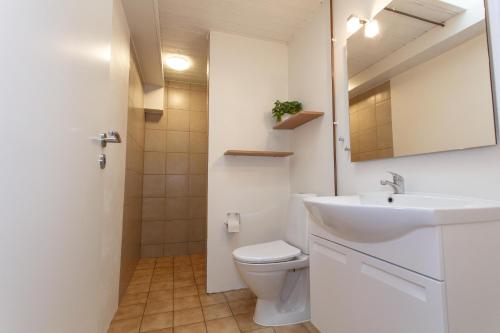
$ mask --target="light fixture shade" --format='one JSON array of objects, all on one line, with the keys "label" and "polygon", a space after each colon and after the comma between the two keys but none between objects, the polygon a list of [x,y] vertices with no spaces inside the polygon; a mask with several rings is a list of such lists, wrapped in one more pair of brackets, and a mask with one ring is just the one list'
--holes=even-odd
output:
[{"label": "light fixture shade", "polygon": [[181,55],[177,54],[170,54],[165,57],[165,61],[164,62],[166,66],[174,70],[179,71],[184,71],[190,68],[192,64],[190,59],[186,56]]},{"label": "light fixture shade", "polygon": [[380,30],[379,26],[378,21],[375,20],[371,20],[365,24],[364,33],[365,37],[369,38],[373,38],[379,34]]},{"label": "light fixture shade", "polygon": [[359,17],[354,15],[350,15],[347,21],[347,31],[350,35],[351,34],[357,31],[362,25],[361,21]]}]

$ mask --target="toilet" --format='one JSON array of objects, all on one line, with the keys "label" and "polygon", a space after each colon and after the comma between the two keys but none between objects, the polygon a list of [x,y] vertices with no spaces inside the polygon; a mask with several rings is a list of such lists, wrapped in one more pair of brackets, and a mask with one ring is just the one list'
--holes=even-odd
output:
[{"label": "toilet", "polygon": [[315,196],[314,194],[295,194],[291,196],[288,209],[285,240],[277,240],[238,248],[233,251],[233,258],[236,266],[242,278],[257,297],[257,302],[254,317],[256,323],[265,326],[274,326],[294,324],[310,320],[309,275],[309,255],[308,214],[303,202],[304,198]]}]

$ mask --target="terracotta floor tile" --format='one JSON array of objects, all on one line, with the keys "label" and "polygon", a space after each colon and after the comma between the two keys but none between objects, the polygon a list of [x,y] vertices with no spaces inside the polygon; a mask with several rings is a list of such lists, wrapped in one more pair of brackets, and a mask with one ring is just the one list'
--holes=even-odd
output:
[{"label": "terracotta floor tile", "polygon": [[146,332],[163,329],[165,328],[169,328],[173,326],[173,315],[172,311],[167,313],[164,313],[144,316],[142,321],[141,328],[140,332]]},{"label": "terracotta floor tile", "polygon": [[177,272],[192,272],[193,270],[192,266],[189,262],[189,264],[186,264],[174,265],[174,271]]},{"label": "terracotta floor tile", "polygon": [[138,264],[147,264],[154,263],[158,260],[155,258],[140,258]]},{"label": "terracotta floor tile", "polygon": [[230,308],[234,315],[246,313],[254,312],[255,308],[256,301],[253,299],[249,299],[247,300],[241,300],[230,302],[229,303]]},{"label": "terracotta floor tile", "polygon": [[254,296],[252,292],[248,289],[238,289],[240,290],[235,290],[227,292],[224,293],[224,294],[229,302],[239,300],[249,299],[254,298]]},{"label": "terracotta floor tile", "polygon": [[150,284],[148,283],[145,283],[141,284],[137,284],[129,285],[127,289],[126,294],[131,294],[148,292],[149,290]]},{"label": "terracotta floor tile", "polygon": [[175,256],[174,259],[173,264],[174,262],[174,266],[187,265],[191,265],[191,258],[188,256]]},{"label": "terracotta floor tile", "polygon": [[173,276],[171,275],[164,275],[156,274],[158,275],[153,275],[152,280],[151,278],[151,283],[165,283],[170,282],[168,283],[173,283]]},{"label": "terracotta floor tile", "polygon": [[175,280],[174,278],[174,288],[177,288],[191,286],[195,286],[196,284],[196,282],[194,278],[192,276],[191,278],[185,279],[179,279]]},{"label": "terracotta floor tile", "polygon": [[276,333],[309,333],[309,332],[306,327],[301,324],[297,324],[295,325],[291,325],[274,327],[274,329]]},{"label": "terracotta floor tile", "polygon": [[147,315],[151,314],[155,314],[167,312],[170,312],[174,310],[173,302],[173,298],[169,300],[163,301],[158,301],[148,302],[146,306],[144,314]]},{"label": "terracotta floor tile", "polygon": [[200,323],[192,324],[188,325],[180,326],[174,328],[174,333],[206,333],[206,327],[204,322]]},{"label": "terracotta floor tile", "polygon": [[264,328],[252,331],[249,332],[251,333],[274,333],[276,332],[272,329],[274,328],[267,327],[269,328]]},{"label": "terracotta floor tile", "polygon": [[307,322],[302,324],[307,329],[309,333],[320,333],[320,332],[311,322]]},{"label": "terracotta floor tile", "polygon": [[240,331],[236,322],[234,318],[232,317],[227,317],[229,318],[225,318],[214,320],[208,321],[206,322],[207,328],[208,333],[240,333]]},{"label": "terracotta floor tile", "polygon": [[132,274],[132,279],[135,278],[146,276],[152,276],[154,271],[153,269],[149,269],[147,270],[138,270],[134,271],[133,276]]},{"label": "terracotta floor tile", "polygon": [[153,262],[149,263],[138,263],[136,267],[136,270],[145,269],[151,269],[155,267],[155,263]]},{"label": "terracotta floor tile", "polygon": [[150,292],[148,298],[148,302],[164,301],[168,301],[173,299],[173,290],[162,290],[160,291],[156,291]]},{"label": "terracotta floor tile", "polygon": [[142,275],[144,276],[132,277],[132,278],[130,282],[130,285],[135,284],[141,284],[150,283],[152,276],[153,275]]},{"label": "terracotta floor tile", "polygon": [[114,320],[131,319],[131,318],[142,317],[144,310],[145,304],[135,304],[133,305],[123,305],[119,306],[117,311],[114,317]]},{"label": "terracotta floor tile", "polygon": [[199,300],[199,296],[195,295],[196,296],[188,296],[174,299],[174,310],[181,310],[185,309],[201,307],[201,304]]},{"label": "terracotta floor tile", "polygon": [[129,294],[125,294],[122,298],[120,305],[130,305],[135,304],[146,303],[148,294],[149,293],[145,292],[143,293]]},{"label": "terracotta floor tile", "polygon": [[171,290],[174,288],[173,281],[167,281],[165,282],[157,282],[151,283],[150,291],[170,290]]},{"label": "terracotta floor tile", "polygon": [[220,304],[216,304],[203,307],[203,311],[204,317],[206,321],[211,320],[218,319],[226,317],[231,317],[232,313],[227,303],[224,303]]},{"label": "terracotta floor tile", "polygon": [[181,271],[179,272],[175,271],[174,274],[174,281],[178,280],[187,279],[193,279],[194,277],[194,275],[192,271]]},{"label": "terracotta floor tile", "polygon": [[174,297],[178,298],[179,297],[193,296],[198,294],[198,291],[195,285],[183,287],[176,288],[175,284],[174,287]]},{"label": "terracotta floor tile", "polygon": [[216,293],[212,294],[206,294],[200,295],[200,301],[202,306],[206,306],[211,305],[225,303],[226,299],[223,293]]},{"label": "terracotta floor tile", "polygon": [[189,309],[174,311],[174,327],[190,324],[196,323],[205,321],[202,313],[201,308],[195,308],[193,309]]},{"label": "terracotta floor tile", "polygon": [[235,316],[235,318],[240,329],[243,332],[253,331],[259,329],[266,328],[263,326],[259,325],[254,322],[253,317],[253,311],[252,313],[240,314]]},{"label": "terracotta floor tile", "polygon": [[108,329],[108,333],[138,333],[140,328],[141,320],[143,318],[138,318],[115,321],[112,322],[109,331]]}]

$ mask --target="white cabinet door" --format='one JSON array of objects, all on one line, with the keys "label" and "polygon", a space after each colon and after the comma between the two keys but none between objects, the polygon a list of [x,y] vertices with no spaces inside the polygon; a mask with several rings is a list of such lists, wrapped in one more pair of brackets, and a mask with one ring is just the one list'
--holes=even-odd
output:
[{"label": "white cabinet door", "polygon": [[368,332],[387,333],[447,333],[444,296],[444,282],[437,281],[342,246],[313,236],[311,252],[311,290],[312,320],[322,332],[364,333]]}]

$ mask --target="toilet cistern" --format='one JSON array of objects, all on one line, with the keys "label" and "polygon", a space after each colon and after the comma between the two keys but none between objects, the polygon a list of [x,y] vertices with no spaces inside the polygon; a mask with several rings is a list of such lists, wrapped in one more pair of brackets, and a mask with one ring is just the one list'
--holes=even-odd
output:
[{"label": "toilet cistern", "polygon": [[392,182],[387,180],[381,180],[380,183],[382,185],[387,185],[392,187],[394,191],[394,194],[404,194],[405,190],[404,177],[396,173],[389,171],[387,172],[392,175],[393,179],[393,181]]}]

